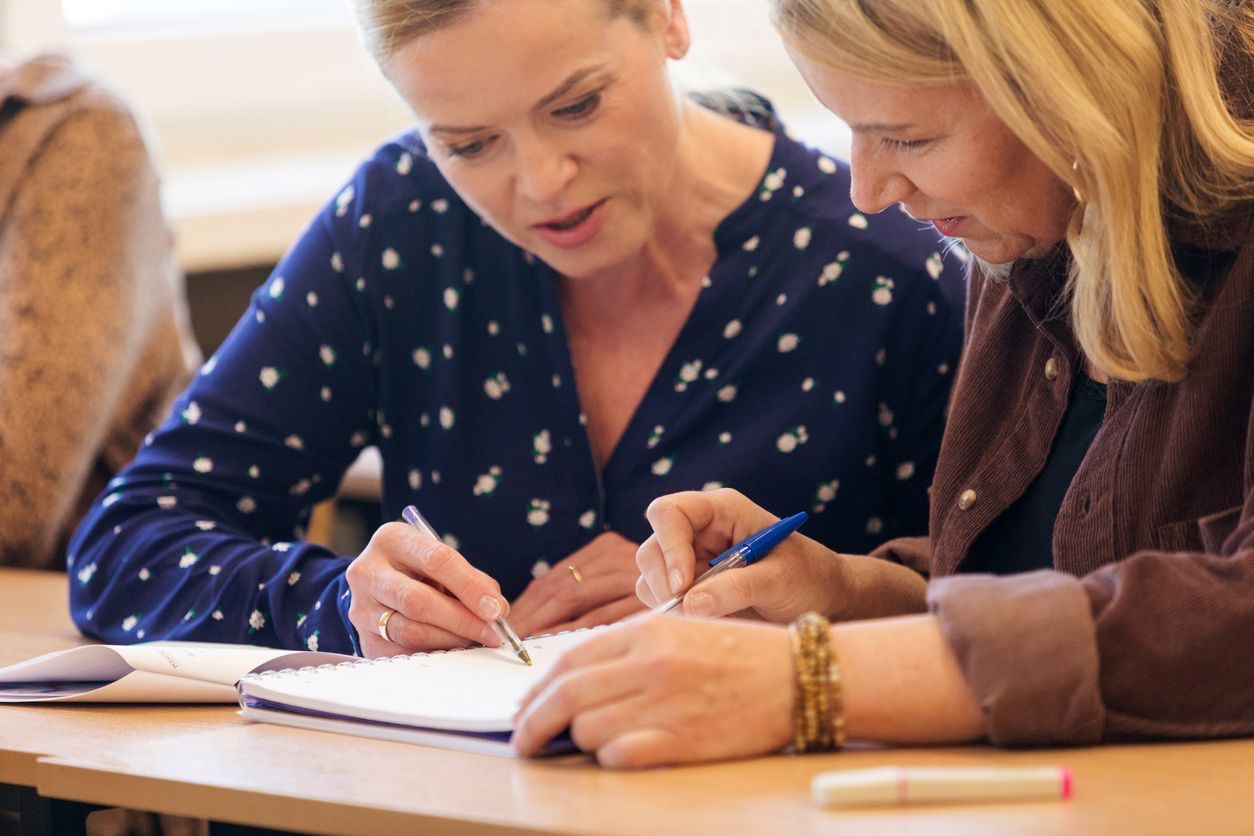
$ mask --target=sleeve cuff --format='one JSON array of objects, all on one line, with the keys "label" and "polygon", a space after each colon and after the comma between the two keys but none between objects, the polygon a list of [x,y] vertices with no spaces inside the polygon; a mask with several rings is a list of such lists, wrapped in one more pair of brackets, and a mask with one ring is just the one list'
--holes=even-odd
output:
[{"label": "sleeve cuff", "polygon": [[1105,711],[1100,694],[1096,631],[1089,600],[1079,579],[1057,571],[1046,570],[1005,577],[986,575],[960,575],[934,581],[929,587],[928,603],[956,657],[971,690],[984,713],[988,738],[996,745],[1085,744],[1101,740]]},{"label": "sleeve cuff", "polygon": [[901,537],[886,542],[876,548],[871,552],[871,556],[886,559],[907,566],[926,578],[930,568],[931,546],[929,538],[925,536],[919,537]]}]

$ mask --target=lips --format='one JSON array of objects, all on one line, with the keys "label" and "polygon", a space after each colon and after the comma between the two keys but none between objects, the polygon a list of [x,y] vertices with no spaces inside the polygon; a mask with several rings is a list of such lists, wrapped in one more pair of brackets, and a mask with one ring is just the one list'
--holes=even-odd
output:
[{"label": "lips", "polygon": [[596,207],[596,203],[564,217],[560,219],[547,221],[537,225],[550,229],[561,231],[568,230],[582,223],[591,213]]},{"label": "lips", "polygon": [[960,237],[960,230],[965,217],[963,216],[953,216],[949,217],[928,219],[941,234],[947,237]]},{"label": "lips", "polygon": [[532,226],[539,236],[553,246],[565,249],[580,247],[596,238],[605,221],[606,198],[570,213],[548,219]]}]

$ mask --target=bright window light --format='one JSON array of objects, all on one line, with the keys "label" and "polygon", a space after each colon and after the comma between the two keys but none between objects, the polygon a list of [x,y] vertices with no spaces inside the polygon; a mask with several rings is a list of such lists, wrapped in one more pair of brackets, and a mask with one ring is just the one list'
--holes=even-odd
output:
[{"label": "bright window light", "polygon": [[62,0],[63,13],[67,24],[73,29],[114,31],[159,27],[164,28],[203,24],[223,24],[270,25],[281,23],[304,25],[327,22],[339,23],[351,21],[347,0],[180,0],[174,3],[167,0]]}]

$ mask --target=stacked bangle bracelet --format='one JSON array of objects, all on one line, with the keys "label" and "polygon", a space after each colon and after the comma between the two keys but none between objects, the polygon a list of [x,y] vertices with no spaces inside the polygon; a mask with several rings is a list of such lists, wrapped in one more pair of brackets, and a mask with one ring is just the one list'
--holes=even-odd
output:
[{"label": "stacked bangle bracelet", "polygon": [[794,749],[797,754],[840,750],[844,744],[844,720],[842,690],[839,668],[830,640],[828,619],[810,611],[789,624],[796,674],[796,697],[794,705]]}]

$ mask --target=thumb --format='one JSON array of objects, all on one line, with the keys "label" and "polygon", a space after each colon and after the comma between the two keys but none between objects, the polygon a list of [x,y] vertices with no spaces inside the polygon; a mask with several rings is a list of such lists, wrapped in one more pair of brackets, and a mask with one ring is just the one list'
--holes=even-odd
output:
[{"label": "thumb", "polygon": [[683,604],[685,614],[696,617],[711,618],[726,616],[751,607],[759,596],[757,590],[762,575],[757,565],[725,571],[699,584],[690,590],[685,597]]}]

